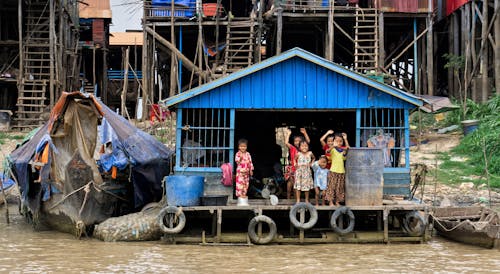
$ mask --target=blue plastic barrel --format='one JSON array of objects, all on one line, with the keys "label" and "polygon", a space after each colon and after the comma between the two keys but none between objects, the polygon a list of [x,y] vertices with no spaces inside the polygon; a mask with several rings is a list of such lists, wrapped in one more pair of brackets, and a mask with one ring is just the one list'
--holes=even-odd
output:
[{"label": "blue plastic barrel", "polygon": [[464,135],[467,135],[478,129],[479,123],[479,121],[477,120],[466,120],[461,122],[463,129],[463,130]]},{"label": "blue plastic barrel", "polygon": [[171,175],[166,177],[165,183],[167,203],[171,206],[195,206],[200,205],[200,197],[203,196],[204,188],[204,177],[200,176]]},{"label": "blue plastic barrel", "polygon": [[346,163],[345,200],[346,206],[373,206],[382,205],[383,199],[383,194],[384,150],[379,148],[350,148],[348,152]]}]

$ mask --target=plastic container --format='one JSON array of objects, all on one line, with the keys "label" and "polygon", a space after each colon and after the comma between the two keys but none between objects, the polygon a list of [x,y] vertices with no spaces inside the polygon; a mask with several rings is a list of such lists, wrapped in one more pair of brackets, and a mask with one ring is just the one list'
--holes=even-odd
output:
[{"label": "plastic container", "polygon": [[461,122],[463,130],[464,135],[467,135],[478,129],[479,124],[479,120],[466,120]]},{"label": "plastic container", "polygon": [[200,205],[200,198],[203,194],[204,188],[204,177],[200,176],[171,175],[166,177],[166,181],[165,183],[167,203],[170,206],[195,206]]},{"label": "plastic container", "polygon": [[[204,3],[203,6],[203,15],[206,17],[213,17],[217,15],[216,11],[217,9],[217,3]],[[221,5],[219,5],[219,16],[221,16],[223,12],[223,6]]]},{"label": "plastic container", "polygon": [[349,206],[373,206],[382,205],[383,193],[383,181],[384,163],[383,150],[378,148],[350,148],[347,156],[346,165],[345,199],[346,205]]},{"label": "plastic container", "polygon": [[223,206],[227,205],[228,197],[227,195],[206,195],[201,197],[201,204],[204,206]]}]

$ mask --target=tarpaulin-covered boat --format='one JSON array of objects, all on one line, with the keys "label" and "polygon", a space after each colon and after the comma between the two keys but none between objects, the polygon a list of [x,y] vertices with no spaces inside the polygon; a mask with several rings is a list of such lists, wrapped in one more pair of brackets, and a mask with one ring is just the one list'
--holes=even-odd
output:
[{"label": "tarpaulin-covered boat", "polygon": [[63,94],[52,110],[49,121],[38,130],[29,140],[13,151],[9,157],[10,166],[19,183],[24,213],[37,225],[44,225],[79,236],[94,225],[112,216],[118,216],[139,210],[145,204],[161,200],[162,196],[161,180],[169,174],[169,162],[173,152],[150,135],[138,129],[106,106],[94,96],[74,92]]}]

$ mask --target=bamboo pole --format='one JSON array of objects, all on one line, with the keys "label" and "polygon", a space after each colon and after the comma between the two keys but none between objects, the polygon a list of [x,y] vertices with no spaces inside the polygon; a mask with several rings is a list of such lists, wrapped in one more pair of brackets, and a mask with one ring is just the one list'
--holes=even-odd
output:
[{"label": "bamboo pole", "polygon": [[[447,77],[448,83],[448,95],[451,95],[455,97],[457,96],[457,93],[454,87],[454,75],[453,68],[449,67],[447,73],[448,73]],[[453,52],[453,46],[454,36],[452,35],[454,26],[453,20],[449,20],[448,31],[448,52],[451,53]],[[450,15],[453,17],[454,15],[455,14]]]},{"label": "bamboo pole", "polygon": [[182,62],[183,66],[199,75],[202,75],[205,80],[206,74],[206,73],[198,68],[194,63],[185,56],[172,44],[149,27],[145,26],[144,28],[146,32],[150,34],[159,42],[171,50],[172,53],[182,60]]},{"label": "bamboo pole", "polygon": [[138,92],[138,99],[142,97],[142,110],[141,121],[145,121],[148,112],[147,111],[147,103],[149,88],[149,83],[147,79],[149,79],[150,75],[148,67],[149,67],[149,63],[150,61],[148,57],[148,34],[145,30],[146,26],[143,25],[144,30],[143,33],[142,57],[142,71],[143,75],[142,80],[142,94]]},{"label": "bamboo pole", "polygon": [[432,96],[434,93],[434,74],[433,70],[434,66],[433,57],[434,59],[433,40],[433,29],[432,6],[432,0],[429,0],[429,11],[428,15],[426,19],[428,31],[427,34],[426,63],[427,67],[427,94]]},{"label": "bamboo pole", "polygon": [[123,117],[128,116],[128,112],[126,108],[126,98],[128,87],[128,72],[129,64],[128,59],[129,61],[129,55],[130,47],[129,45],[125,51],[125,56],[123,60],[124,64],[124,78],[122,91],[121,96],[121,113]]}]

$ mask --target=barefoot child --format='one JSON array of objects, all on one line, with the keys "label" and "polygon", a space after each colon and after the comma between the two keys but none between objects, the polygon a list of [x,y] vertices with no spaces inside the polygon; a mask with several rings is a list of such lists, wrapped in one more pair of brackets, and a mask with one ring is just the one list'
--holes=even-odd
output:
[{"label": "barefoot child", "polygon": [[331,158],[331,166],[328,180],[328,184],[326,192],[326,196],[330,206],[336,205],[337,206],[344,202],[345,196],[345,170],[344,163],[349,146],[347,139],[347,135],[344,133],[340,134],[336,134],[334,141],[333,149],[330,150]]},{"label": "barefoot child", "polygon": [[253,173],[254,168],[253,165],[250,153],[247,150],[248,141],[245,139],[240,139],[238,142],[238,151],[235,156],[236,170],[236,196],[240,198],[247,198],[247,192],[249,185],[249,180]]},{"label": "barefoot child", "polygon": [[301,191],[304,192],[305,198],[305,202],[308,203],[309,201],[309,192],[313,187],[313,179],[312,175],[311,166],[315,159],[313,153],[309,151],[309,147],[307,141],[301,141],[299,145],[300,150],[295,157],[295,165],[296,169],[294,186],[296,198],[296,202],[299,203],[300,201],[300,195]]},{"label": "barefoot child", "polygon": [[289,148],[290,166],[286,167],[289,169],[285,173],[285,179],[287,182],[287,199],[291,199],[292,189],[294,184],[296,167],[295,166],[295,158],[298,152],[299,148],[299,143],[304,140],[308,143],[310,143],[310,139],[305,128],[300,128],[300,132],[304,135],[302,136],[294,136],[293,141],[293,145],[289,143],[290,138],[292,131],[289,129],[287,129],[287,135],[285,140],[287,148]]},{"label": "barefoot child", "polygon": [[312,166],[314,173],[315,200],[315,205],[318,206],[319,204],[319,199],[321,193],[322,199],[322,205],[325,205],[325,191],[327,187],[329,169],[327,167],[327,158],[325,155],[321,155],[318,161],[314,162]]}]

